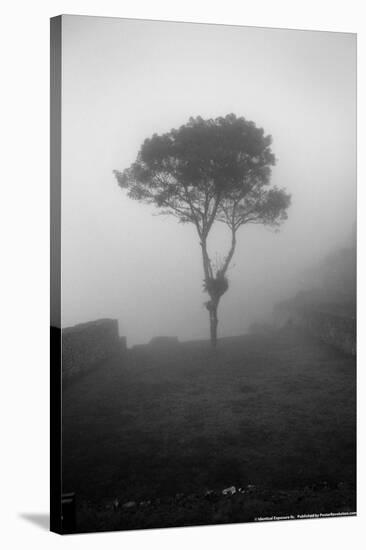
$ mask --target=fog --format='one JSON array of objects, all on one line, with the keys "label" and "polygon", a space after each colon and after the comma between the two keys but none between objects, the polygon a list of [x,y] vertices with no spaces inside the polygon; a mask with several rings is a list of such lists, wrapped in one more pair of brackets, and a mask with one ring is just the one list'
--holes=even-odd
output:
[{"label": "fog", "polygon": [[[243,226],[238,233],[238,247],[229,273],[230,287],[220,303],[220,336],[244,334],[251,323],[268,317],[275,302],[290,296],[303,287],[305,271],[337,247],[347,246],[352,238],[356,214],[356,94],[355,35],[349,34],[141,21],[73,16],[63,16],[62,208],[62,327],[103,317],[118,318],[121,335],[126,335],[129,344],[143,343],[158,335],[173,335],[182,340],[208,338],[208,315],[203,303],[208,298],[202,291],[203,271],[198,237],[193,226],[180,224],[172,217],[156,215],[158,210],[129,199],[118,186],[112,171],[125,169],[133,162],[144,139],[182,125],[192,116],[215,117],[233,113],[253,121],[274,138],[272,148],[278,161],[272,172],[272,183],[285,188],[293,195],[288,219],[277,232],[258,225]],[[218,224],[210,236],[210,252],[223,254],[230,241],[227,228]]]}]

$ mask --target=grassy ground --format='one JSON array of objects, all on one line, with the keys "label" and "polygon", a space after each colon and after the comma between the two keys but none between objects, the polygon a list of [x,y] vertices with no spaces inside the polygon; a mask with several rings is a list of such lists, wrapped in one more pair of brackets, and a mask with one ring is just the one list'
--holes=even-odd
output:
[{"label": "grassy ground", "polygon": [[[64,391],[63,402],[63,473],[64,491],[75,491],[82,508],[87,503],[88,511],[118,498],[121,502],[171,499],[177,494],[204,494],[206,490],[220,491],[227,486],[245,487],[249,484],[262,488],[259,499],[263,506],[263,491],[284,491],[297,497],[314,486],[326,486],[328,492],[314,512],[332,512],[332,498],[338,499],[349,511],[354,505],[355,465],[355,360],[295,332],[281,332],[268,335],[253,335],[221,340],[217,352],[213,353],[205,342],[181,344],[176,350],[162,350],[145,347],[129,350],[126,355],[117,356]],[[177,524],[214,522],[214,513],[205,503],[205,516],[197,511],[196,520],[178,506],[183,519]],[[144,512],[139,511],[141,518],[131,526],[155,526],[143,521]],[[270,508],[272,514],[281,508],[273,496]],[[236,521],[234,511],[228,511],[228,520]],[[173,517],[163,522],[176,525],[177,518]],[[310,513],[306,503],[298,509]],[[110,525],[117,521],[114,515]]]}]

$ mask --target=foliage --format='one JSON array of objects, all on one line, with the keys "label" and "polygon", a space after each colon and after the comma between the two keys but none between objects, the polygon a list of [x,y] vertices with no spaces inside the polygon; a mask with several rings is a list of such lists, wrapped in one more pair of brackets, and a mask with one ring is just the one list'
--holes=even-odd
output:
[{"label": "foliage", "polygon": [[123,172],[114,171],[121,188],[127,189],[130,198],[154,205],[161,208],[162,213],[175,215],[181,223],[194,223],[201,239],[206,239],[215,220],[225,223],[234,232],[242,225],[248,223],[259,223],[275,226],[287,218],[286,211],[290,203],[290,197],[281,189],[275,188],[268,189],[272,167],[276,161],[270,147],[272,139],[253,123],[231,113],[225,117],[205,120],[200,117],[190,119],[188,123],[163,135],[155,135],[144,141],[136,161]]}]

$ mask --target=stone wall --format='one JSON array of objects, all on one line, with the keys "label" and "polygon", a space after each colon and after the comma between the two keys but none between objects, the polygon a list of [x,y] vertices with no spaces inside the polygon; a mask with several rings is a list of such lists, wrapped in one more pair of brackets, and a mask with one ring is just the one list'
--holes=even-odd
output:
[{"label": "stone wall", "polygon": [[277,327],[282,327],[288,325],[297,326],[305,330],[316,338],[341,350],[352,355],[356,355],[356,322],[355,307],[353,303],[343,304],[307,303],[298,297],[281,303],[276,306],[274,310],[274,322]]},{"label": "stone wall", "polygon": [[79,374],[81,374],[94,367],[101,361],[112,355],[120,348],[122,343],[119,337],[118,321],[113,319],[103,319],[95,321],[76,325],[62,330],[62,368],[63,380],[68,380]]},{"label": "stone wall", "polygon": [[353,317],[348,317],[340,315],[332,314],[328,312],[316,311],[311,312],[307,312],[304,318],[304,321],[309,332],[310,332],[321,340],[343,351],[352,355],[356,355],[356,319]]}]

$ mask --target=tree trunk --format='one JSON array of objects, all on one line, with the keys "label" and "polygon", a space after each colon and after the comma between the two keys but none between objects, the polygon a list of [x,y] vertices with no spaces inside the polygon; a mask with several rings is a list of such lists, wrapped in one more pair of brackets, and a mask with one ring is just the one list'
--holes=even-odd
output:
[{"label": "tree trunk", "polygon": [[217,309],[218,309],[217,305],[211,307],[213,308],[209,310],[210,325],[210,332],[211,346],[216,349],[217,343],[217,330],[218,322]]}]

